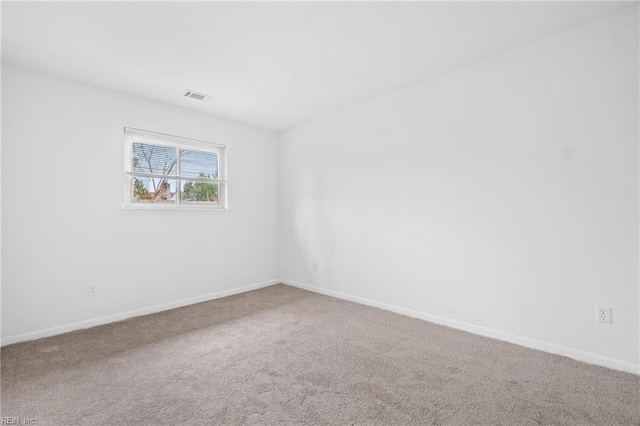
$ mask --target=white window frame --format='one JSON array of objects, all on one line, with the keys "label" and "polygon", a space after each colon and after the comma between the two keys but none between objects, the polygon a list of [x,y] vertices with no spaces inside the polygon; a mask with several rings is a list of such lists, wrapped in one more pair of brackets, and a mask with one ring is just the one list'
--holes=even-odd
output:
[{"label": "white window frame", "polygon": [[[228,210],[227,195],[227,188],[226,145],[219,144],[132,128],[124,127],[124,160],[125,164],[124,171],[124,209],[170,210]],[[168,175],[133,172],[133,144],[134,140],[138,142],[155,145],[172,147],[176,149],[176,163],[177,171],[176,175]],[[163,178],[176,181],[176,203],[132,202],[133,180],[136,177]],[[180,149],[203,151],[217,154],[218,162],[218,179],[180,176]],[[181,187],[181,181],[204,181],[218,184],[218,203],[207,202],[197,203],[181,203],[180,197]]]}]

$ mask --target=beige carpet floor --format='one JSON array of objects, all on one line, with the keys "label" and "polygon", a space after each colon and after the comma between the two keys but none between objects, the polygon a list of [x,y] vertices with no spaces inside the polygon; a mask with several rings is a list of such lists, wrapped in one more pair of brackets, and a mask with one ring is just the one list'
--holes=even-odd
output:
[{"label": "beige carpet floor", "polygon": [[37,425],[106,425],[305,424],[414,425],[441,424],[459,425],[584,424],[640,424],[639,376],[619,372],[536,351],[282,285],[278,285],[248,293],[116,323],[3,348],[1,355],[2,416],[19,416],[34,419]]}]

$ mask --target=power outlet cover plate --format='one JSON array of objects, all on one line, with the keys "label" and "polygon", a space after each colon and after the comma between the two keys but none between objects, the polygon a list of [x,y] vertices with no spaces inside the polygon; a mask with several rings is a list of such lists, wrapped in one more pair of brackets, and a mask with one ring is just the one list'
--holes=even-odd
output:
[{"label": "power outlet cover plate", "polygon": [[596,306],[596,321],[601,323],[612,324],[612,309],[611,307],[601,306]]}]

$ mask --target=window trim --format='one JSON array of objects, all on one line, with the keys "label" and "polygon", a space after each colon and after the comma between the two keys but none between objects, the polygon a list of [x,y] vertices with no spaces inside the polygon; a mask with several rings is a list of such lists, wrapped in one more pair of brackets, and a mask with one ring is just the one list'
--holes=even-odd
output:
[{"label": "window trim", "polygon": [[[124,199],[123,210],[150,210],[169,211],[173,210],[228,211],[227,187],[228,183],[227,176],[227,164],[226,145],[199,140],[143,130],[124,126],[123,136],[124,142],[124,171],[123,175],[124,191]],[[179,203],[179,195],[176,195],[176,203],[137,203],[131,201],[132,182],[135,176],[145,176],[150,177],[164,178],[176,181],[176,192],[180,191],[180,181],[202,181],[218,183],[218,203],[188,203]],[[149,173],[134,173],[132,169],[132,152],[134,136],[140,142],[176,148],[177,160],[176,164],[177,168],[176,175],[168,175]],[[181,149],[202,151],[216,154],[218,163],[218,179],[193,177],[185,178],[180,176],[180,162],[179,157]]]}]

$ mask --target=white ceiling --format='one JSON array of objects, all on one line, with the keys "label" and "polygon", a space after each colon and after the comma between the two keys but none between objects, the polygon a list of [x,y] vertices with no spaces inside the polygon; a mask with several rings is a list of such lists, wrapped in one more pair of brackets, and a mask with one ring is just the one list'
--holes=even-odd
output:
[{"label": "white ceiling", "polygon": [[[638,4],[619,2],[577,2],[364,3],[6,3],[2,4],[2,60],[53,72],[80,80],[270,129],[280,130],[385,93]],[[205,103],[182,97],[184,88],[211,94],[214,99]]]}]

